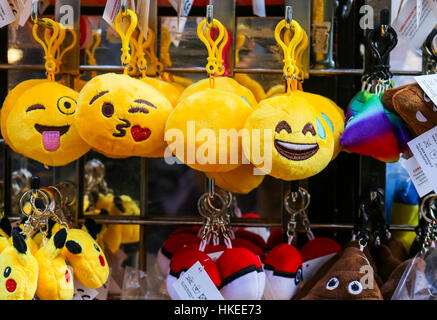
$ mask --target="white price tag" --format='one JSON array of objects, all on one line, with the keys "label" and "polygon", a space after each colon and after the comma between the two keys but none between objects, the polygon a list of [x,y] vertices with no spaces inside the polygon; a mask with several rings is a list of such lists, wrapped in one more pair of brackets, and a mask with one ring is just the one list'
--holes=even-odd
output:
[{"label": "white price tag", "polygon": [[437,127],[434,128],[426,132],[414,139],[407,143],[421,168],[429,183],[433,190],[437,193]]},{"label": "white price tag", "polygon": [[215,252],[207,254],[215,263],[216,261],[221,255],[224,251],[217,251],[219,252]]},{"label": "white price tag", "polygon": [[431,75],[418,76],[414,77],[414,78],[422,89],[426,94],[433,102],[436,106],[437,104],[437,74],[429,74]]},{"label": "white price tag", "polygon": [[173,286],[176,292],[181,300],[225,300],[221,294],[210,278],[204,268],[198,260],[197,262],[174,283]]},{"label": "white price tag", "polygon": [[[188,16],[192,6],[194,0],[182,0],[181,3],[180,15],[181,17],[185,17]],[[178,0],[169,0],[170,3],[177,12],[178,10]]]},{"label": "white price tag", "polygon": [[266,13],[265,0],[252,0],[253,14],[260,17],[266,17]]},{"label": "white price tag", "polygon": [[405,168],[409,175],[420,197],[424,196],[428,193],[432,191],[432,188],[427,178],[420,165],[414,156],[408,159],[405,159],[401,157],[400,160],[401,165]]},{"label": "white price tag", "polygon": [[101,287],[96,289],[98,291],[98,295],[95,298],[95,299],[100,300],[107,300],[109,289],[112,278],[111,276],[112,270],[113,269],[109,268],[109,273],[107,282]]},{"label": "white price tag", "polygon": [[24,26],[28,19],[29,19],[31,12],[31,4],[32,0],[24,0],[23,3],[23,9],[20,15],[19,19],[19,23],[20,27]]},{"label": "white price tag", "polygon": [[405,39],[416,49],[420,49],[426,38],[433,29],[436,24],[436,20],[437,8],[434,0],[408,0],[399,13],[392,25],[392,26],[396,31],[399,36]]},{"label": "white price tag", "polygon": [[137,6],[137,10],[138,26],[142,33],[145,39],[147,39],[147,35],[149,23],[149,18],[150,0],[138,0]]},{"label": "white price tag", "polygon": [[73,300],[94,300],[94,299],[99,293],[97,290],[88,288],[84,286],[76,279],[74,279],[74,293],[72,301]]},{"label": "white price tag", "polygon": [[7,0],[0,0],[0,28],[10,24],[13,23],[16,19],[14,14]]},{"label": "white price tag", "polygon": [[115,20],[117,15],[120,10],[121,2],[120,0],[108,0],[106,3],[103,15],[103,19],[111,26],[114,27],[115,25]]},{"label": "white price tag", "polygon": [[178,18],[169,18],[165,19],[163,25],[169,30],[171,38],[172,43],[177,47],[179,46],[181,35],[183,33],[184,29],[187,19],[186,17],[181,17],[179,21],[179,25],[178,26],[177,19]]}]

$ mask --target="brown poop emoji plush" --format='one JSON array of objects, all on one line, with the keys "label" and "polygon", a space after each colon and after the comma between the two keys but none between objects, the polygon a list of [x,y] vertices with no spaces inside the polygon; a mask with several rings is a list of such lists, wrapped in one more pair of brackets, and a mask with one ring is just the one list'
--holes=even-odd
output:
[{"label": "brown poop emoji plush", "polygon": [[[364,253],[359,249],[355,247],[346,247],[342,256],[337,260],[326,274],[316,284],[302,300],[383,300],[379,287],[374,278],[367,279],[362,283],[363,278],[367,273],[361,271],[363,266],[371,266]],[[366,288],[368,284],[371,288]]]},{"label": "brown poop emoji plush", "polygon": [[412,133],[413,133],[417,136],[431,129],[437,125],[437,108],[434,104],[424,92],[417,83],[409,85],[395,93],[392,98],[392,102],[396,113],[402,118]]},{"label": "brown poop emoji plush", "polygon": [[372,247],[370,251],[373,259],[378,269],[378,273],[383,281],[386,282],[391,274],[401,262],[400,260],[395,257],[389,247],[384,244],[376,245]]}]

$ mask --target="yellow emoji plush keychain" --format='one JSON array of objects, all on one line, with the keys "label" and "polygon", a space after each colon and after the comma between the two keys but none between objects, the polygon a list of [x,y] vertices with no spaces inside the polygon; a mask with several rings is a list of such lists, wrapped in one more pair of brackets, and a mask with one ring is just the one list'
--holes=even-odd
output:
[{"label": "yellow emoji plush keychain", "polygon": [[[136,13],[129,9],[121,10],[117,15],[115,26],[122,39],[122,62],[125,66],[123,74],[110,73],[96,76],[87,83],[80,92],[78,99],[79,110],[76,115],[76,120],[79,134],[93,149],[106,155],[118,157],[142,156],[164,147],[166,143],[164,139],[164,129],[168,116],[173,108],[169,100],[157,90],[143,81],[128,76],[128,69],[131,58],[129,44],[129,40],[136,27],[137,21]],[[122,29],[121,22],[123,18],[129,18],[130,22],[125,33]]]},{"label": "yellow emoji plush keychain", "polygon": [[[304,32],[298,23],[294,20],[287,21],[284,19],[279,22],[275,30],[275,37],[284,52],[284,66],[283,71],[287,86],[286,94],[274,96],[261,101],[247,120],[245,126],[249,134],[243,137],[243,147],[246,158],[251,159],[251,163],[262,171],[276,178],[288,181],[304,179],[316,174],[325,168],[331,160],[334,152],[334,137],[333,132],[320,112],[305,98],[291,92],[298,90],[298,82],[299,68],[296,62],[296,50],[304,38]],[[293,32],[293,35],[286,45],[281,38],[281,31],[285,28]],[[256,158],[260,154],[264,155],[263,162]]]},{"label": "yellow emoji plush keychain", "polygon": [[[237,138],[236,145],[228,144],[226,138],[220,137],[224,131],[237,132],[244,127],[244,122],[253,111],[252,107],[242,95],[242,90],[231,92],[223,90],[220,85],[222,79],[226,82],[228,78],[215,76],[221,73],[222,69],[219,65],[217,52],[223,45],[225,30],[224,26],[216,19],[205,19],[198,26],[197,30],[199,38],[204,42],[208,50],[208,63],[205,69],[209,75],[208,79],[202,80],[203,84],[196,83],[186,89],[181,97],[180,101],[169,116],[166,127],[166,132],[169,136],[176,134],[178,139],[168,145],[178,159],[194,169],[205,172],[225,172],[235,169],[242,164],[241,139]],[[216,39],[211,43],[204,34],[210,35],[212,28],[220,29]],[[197,87],[192,94],[185,94],[196,86]],[[236,81],[232,80],[241,87]],[[205,149],[207,144],[208,150]]]},{"label": "yellow emoji plush keychain", "polygon": [[[6,99],[2,109],[2,133],[6,140],[14,151],[34,160],[38,161],[47,166],[60,166],[65,165],[79,158],[91,148],[80,138],[76,128],[75,117],[78,95],[76,91],[54,81],[58,63],[66,50],[58,54],[60,44],[65,36],[65,28],[55,21],[45,18],[40,18],[33,26],[33,36],[42,46],[45,52],[47,79],[29,80],[20,84],[12,90]],[[41,25],[53,31],[49,37],[47,30],[44,38],[46,42],[38,36],[38,27]]]}]

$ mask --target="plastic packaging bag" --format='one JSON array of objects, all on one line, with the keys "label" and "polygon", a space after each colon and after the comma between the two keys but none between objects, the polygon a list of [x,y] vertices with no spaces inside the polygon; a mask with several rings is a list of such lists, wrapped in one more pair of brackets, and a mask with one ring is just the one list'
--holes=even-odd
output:
[{"label": "plastic packaging bag", "polygon": [[429,248],[425,254],[419,253],[414,257],[402,276],[396,289],[392,297],[392,300],[437,300],[437,249],[434,242],[433,245]]}]

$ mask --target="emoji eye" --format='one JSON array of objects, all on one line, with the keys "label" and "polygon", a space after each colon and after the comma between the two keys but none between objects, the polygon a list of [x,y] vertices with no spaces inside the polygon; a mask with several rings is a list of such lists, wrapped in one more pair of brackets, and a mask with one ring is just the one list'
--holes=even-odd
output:
[{"label": "emoji eye", "polygon": [[95,248],[99,253],[100,251],[99,247],[95,244],[94,245]]},{"label": "emoji eye", "polygon": [[331,290],[333,290],[337,288],[339,284],[339,282],[338,278],[334,277],[332,278],[328,281],[326,285],[326,289]]},{"label": "emoji eye", "polygon": [[57,107],[59,111],[63,114],[67,115],[71,115],[75,113],[76,105],[77,104],[75,100],[69,97],[66,96],[60,97],[57,102]]},{"label": "emoji eye", "polygon": [[287,122],[286,121],[282,121],[278,123],[275,129],[276,132],[279,133],[281,132],[279,131],[286,130],[286,132],[290,134],[292,132],[291,128]]},{"label": "emoji eye", "polygon": [[427,95],[425,92],[423,98],[425,102],[430,102],[431,100]]},{"label": "emoji eye", "polygon": [[348,286],[348,291],[352,294],[357,295],[361,293],[363,289],[363,288],[360,282],[355,280],[355,281],[350,282]]},{"label": "emoji eye", "polygon": [[302,130],[302,134],[304,135],[308,132],[310,132],[314,137],[316,134],[316,132],[312,124],[311,123],[307,123]]},{"label": "emoji eye", "polygon": [[26,112],[28,112],[34,110],[43,110],[46,108],[43,105],[39,104],[34,104],[36,105],[33,105],[27,108]]},{"label": "emoji eye", "polygon": [[5,278],[9,277],[9,276],[11,273],[11,266],[10,268],[9,266],[5,268],[4,272],[4,276]]},{"label": "emoji eye", "polygon": [[114,107],[111,103],[107,102],[105,102],[102,107],[102,113],[105,117],[110,118],[114,113]]},{"label": "emoji eye", "polygon": [[302,278],[302,270],[303,269],[299,268],[296,273],[295,280],[295,284],[297,285],[301,282]]}]

